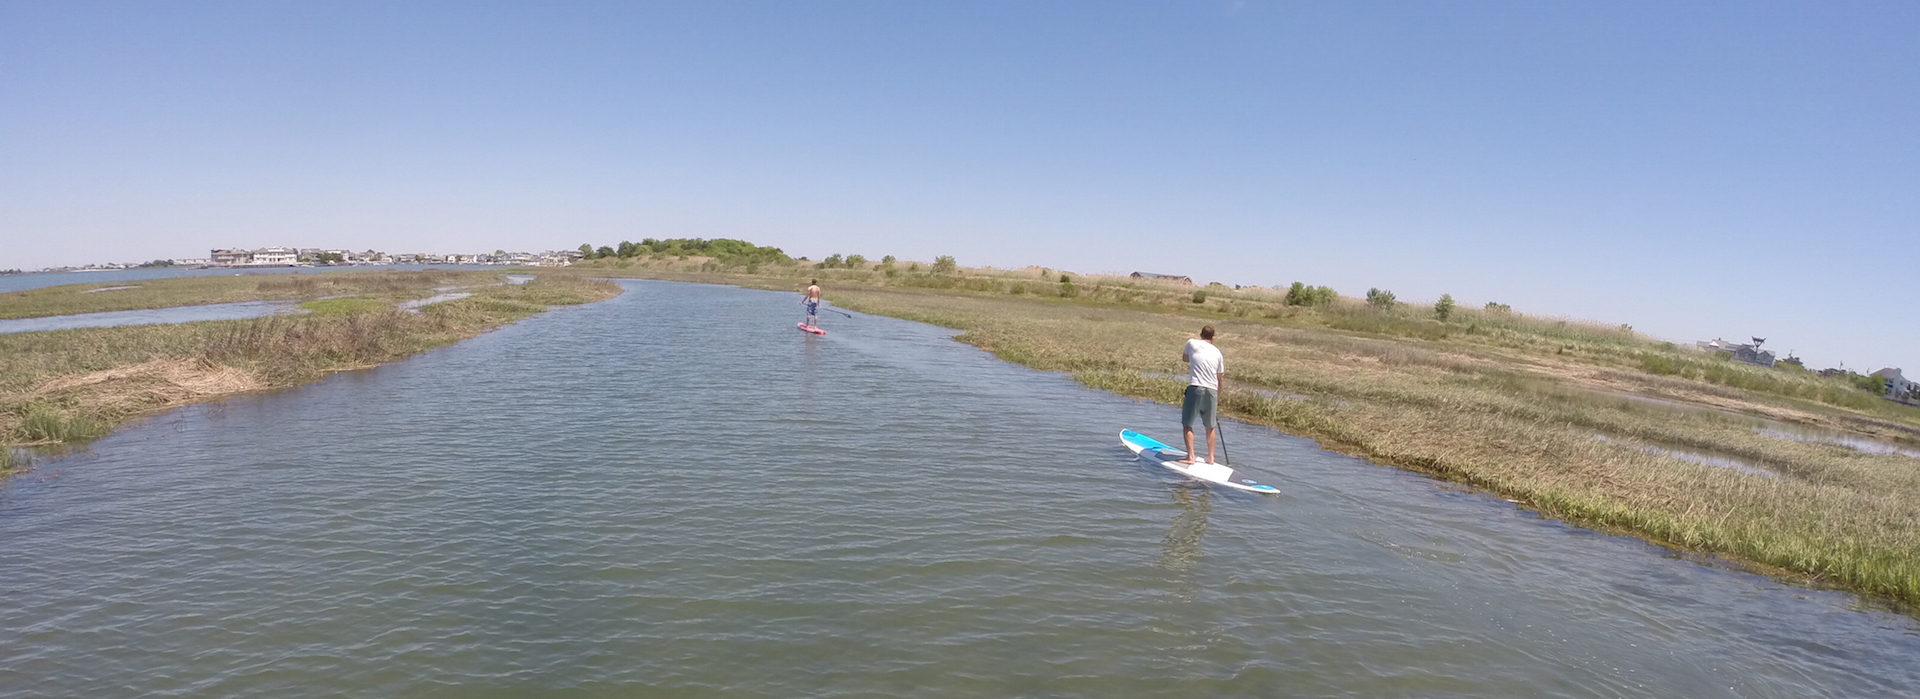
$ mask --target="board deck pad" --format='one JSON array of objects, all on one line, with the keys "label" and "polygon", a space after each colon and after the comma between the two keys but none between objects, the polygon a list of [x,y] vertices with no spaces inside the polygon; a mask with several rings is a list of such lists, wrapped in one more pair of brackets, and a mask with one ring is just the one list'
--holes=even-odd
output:
[{"label": "board deck pad", "polygon": [[1177,463],[1188,456],[1185,451],[1160,442],[1135,431],[1129,429],[1121,431],[1120,438],[1123,445],[1141,458],[1192,478],[1245,491],[1279,495],[1279,490],[1271,486],[1258,483],[1248,478],[1236,477],[1234,470],[1225,465],[1200,462],[1189,465]]},{"label": "board deck pad", "polygon": [[826,331],[815,326],[810,326],[803,322],[797,324],[799,329],[806,332],[819,335],[825,335]]}]

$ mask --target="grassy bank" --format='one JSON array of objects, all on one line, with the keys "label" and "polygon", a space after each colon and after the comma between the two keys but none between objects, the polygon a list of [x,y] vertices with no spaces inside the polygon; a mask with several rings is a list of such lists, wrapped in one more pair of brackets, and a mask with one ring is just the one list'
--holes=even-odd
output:
[{"label": "grassy bank", "polygon": [[[243,320],[82,329],[0,335],[0,445],[38,446],[79,443],[103,436],[120,424],[153,412],[242,392],[282,388],[316,380],[331,372],[372,366],[449,344],[557,305],[580,304],[619,294],[617,285],[562,275],[545,275],[525,285],[474,286],[471,297],[426,306],[417,314],[396,310],[393,299],[418,298],[448,283],[497,281],[495,273],[384,272],[338,277],[329,275],[244,281],[231,287],[210,286],[215,295],[243,288],[258,293],[257,281],[276,294],[293,288],[298,294],[280,298],[305,298],[352,290],[374,295],[312,301],[313,313]],[[205,297],[183,296],[190,303],[205,302]]]},{"label": "grassy bank", "polygon": [[317,274],[255,274],[174,278],[142,281],[85,283],[0,293],[0,319],[38,317],[87,313],[149,309],[189,305],[254,301],[291,301],[360,296],[393,300],[429,297],[438,286],[477,286],[501,281],[500,273],[488,271],[431,270],[413,271],[373,271],[347,270]]},{"label": "grassy bank", "polygon": [[[1913,446],[1920,431],[1920,412],[1810,374],[1751,367],[1647,338],[1626,328],[1492,310],[1456,310],[1443,320],[1426,307],[1378,307],[1347,298],[1315,306],[1289,305],[1278,289],[1195,289],[1071,275],[1065,284],[1054,270],[918,272],[910,268],[842,270],[770,267],[749,275],[695,259],[605,264],[589,273],[702,281],[791,290],[816,275],[827,284],[829,299],[851,309],[961,328],[959,339],[1035,369],[1068,372],[1083,384],[1130,396],[1176,404],[1185,374],[1174,349],[1206,322],[1217,326],[1231,372],[1222,408],[1236,417],[1318,439],[1333,448],[1495,492],[1557,518],[1715,555],[1808,584],[1840,587],[1907,606],[1920,601],[1920,460],[1763,435],[1760,420]],[[1730,458],[1770,476],[1689,461],[1697,457]]]}]

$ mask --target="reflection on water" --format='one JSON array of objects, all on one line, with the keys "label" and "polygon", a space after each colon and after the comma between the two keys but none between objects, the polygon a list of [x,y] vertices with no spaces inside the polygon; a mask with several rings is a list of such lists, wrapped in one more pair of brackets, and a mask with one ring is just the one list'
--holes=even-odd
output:
[{"label": "reflection on water", "polygon": [[550,312],[390,366],[155,417],[0,488],[0,696],[537,696],[918,697],[1629,696],[1739,697],[1904,696],[1920,683],[1920,626],[1905,617],[1849,609],[1853,598],[1681,560],[1660,548],[1540,519],[1503,501],[1316,448],[1312,442],[1238,423],[1230,427],[1235,456],[1287,492],[1280,498],[1213,488],[1140,463],[1112,437],[1121,428],[1176,423],[1177,408],[1086,390],[1064,375],[1032,372],[955,342],[940,328],[865,315],[817,338],[794,329],[792,293],[627,280],[623,297]]},{"label": "reflection on water", "polygon": [[467,298],[474,295],[470,292],[445,292],[426,298],[403,301],[395,305],[399,310],[411,313],[419,313],[421,308],[433,304]]},{"label": "reflection on water", "polygon": [[[1771,478],[1781,477],[1777,472],[1748,463],[1732,457],[1705,454],[1653,445],[1642,444],[1637,447],[1645,453],[1661,455],[1697,464],[1734,470],[1747,474]],[[1620,441],[1605,435],[1595,435],[1595,439],[1606,442]]]},{"label": "reflection on water", "polygon": [[245,319],[277,314],[302,312],[290,303],[254,301],[164,308],[0,320],[0,334],[82,328],[113,327],[133,325],[164,324],[216,320]]},{"label": "reflection on water", "polygon": [[1764,436],[1806,443],[1820,443],[1841,446],[1870,454],[1906,456],[1911,458],[1920,459],[1920,449],[1905,447],[1861,437],[1834,432],[1785,425],[1784,423],[1770,423],[1770,426],[1755,427],[1756,432]]},{"label": "reflection on water", "polygon": [[1211,508],[1211,490],[1197,483],[1186,482],[1170,486],[1169,491],[1180,509],[1169,525],[1159,565],[1174,576],[1172,594],[1178,601],[1193,602],[1198,585],[1192,573],[1203,560],[1201,541],[1206,532],[1208,514]]}]

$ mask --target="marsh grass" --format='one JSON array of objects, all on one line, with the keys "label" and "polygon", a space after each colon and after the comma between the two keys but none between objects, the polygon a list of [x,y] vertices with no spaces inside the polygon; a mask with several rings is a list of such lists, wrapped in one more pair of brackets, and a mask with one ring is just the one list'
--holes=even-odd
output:
[{"label": "marsh grass", "polygon": [[368,297],[346,297],[315,300],[301,303],[300,307],[319,315],[348,315],[377,312],[394,307],[391,303]]},{"label": "marsh grass", "polygon": [[[325,312],[224,321],[82,329],[0,335],[0,444],[46,444],[82,442],[104,435],[120,424],[148,413],[246,391],[282,388],[314,380],[331,372],[375,365],[448,344],[556,305],[585,303],[619,294],[617,285],[570,276],[543,275],[523,285],[480,287],[468,298],[435,304],[418,314],[396,311],[390,302],[340,298],[321,303]],[[414,283],[401,280],[380,281],[384,293],[411,294],[440,285],[444,277]],[[336,290],[334,284],[303,288],[302,293]]]},{"label": "marsh grass", "polygon": [[[1499,493],[1555,517],[1719,556],[1806,583],[1840,587],[1908,604],[1920,601],[1920,460],[1761,436],[1754,431],[1755,419],[1716,411],[1674,408],[1588,390],[1565,379],[1562,365],[1479,351],[1442,340],[1345,334],[1333,328],[1284,327],[1252,319],[1214,318],[1230,367],[1221,407],[1231,415],[1322,440],[1327,446]],[[1096,307],[1014,295],[978,296],[895,288],[840,288],[832,297],[848,308],[962,329],[958,339],[1036,369],[1070,372],[1082,384],[1135,397],[1177,404],[1185,375],[1174,352],[1199,326],[1192,316],[1148,308]],[[1726,456],[1779,473],[1782,478],[1768,478],[1647,452],[1647,446]],[[1622,330],[1551,323],[1555,342],[1592,346],[1631,342]],[[1691,386],[1705,395],[1741,396],[1741,390],[1658,376],[1672,388]],[[1286,464],[1263,465],[1283,473]]]},{"label": "marsh grass", "polygon": [[[392,300],[430,296],[438,286],[481,285],[504,281],[501,273],[489,271],[425,270],[419,271],[344,271],[327,273],[185,277],[135,282],[107,282],[67,285],[0,294],[0,318],[21,318],[263,300],[315,300],[327,297],[371,296]],[[134,288],[101,291],[116,286],[130,286]]]}]

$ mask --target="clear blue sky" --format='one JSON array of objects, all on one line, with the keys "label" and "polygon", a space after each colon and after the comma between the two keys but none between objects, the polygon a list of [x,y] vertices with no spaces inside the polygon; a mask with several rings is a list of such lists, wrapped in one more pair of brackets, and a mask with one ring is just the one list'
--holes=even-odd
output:
[{"label": "clear blue sky", "polygon": [[739,237],[817,258],[832,252],[1095,272],[1163,271],[1234,284],[1324,283],[1352,296],[1382,286],[1411,301],[1506,302],[1523,311],[1625,323],[1673,341],[1759,335],[1819,366],[1920,365],[1920,2],[894,2],[483,3],[359,2],[0,2],[0,268],[204,256],[210,247],[288,245],[436,252],[562,248],[648,237]]}]

